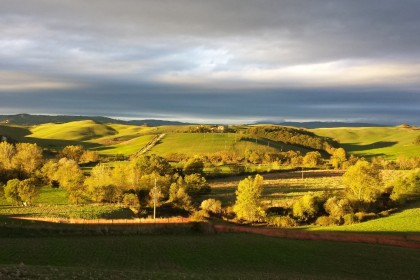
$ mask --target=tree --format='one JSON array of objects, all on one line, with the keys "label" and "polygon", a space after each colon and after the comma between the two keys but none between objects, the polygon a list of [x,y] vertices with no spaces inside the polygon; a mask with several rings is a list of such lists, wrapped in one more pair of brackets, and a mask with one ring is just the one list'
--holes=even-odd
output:
[{"label": "tree", "polygon": [[22,202],[22,201],[19,195],[19,188],[20,180],[18,179],[13,179],[8,181],[4,189],[4,195],[7,200],[8,201],[16,205]]},{"label": "tree", "polygon": [[61,186],[66,189],[69,201],[72,203],[78,204],[80,200],[83,196],[85,192],[85,189],[83,183],[84,175],[78,164],[74,160],[70,160],[66,158],[61,158],[58,163],[59,166],[55,174],[54,179],[58,181]]},{"label": "tree", "polygon": [[142,155],[136,158],[132,161],[133,163],[134,170],[138,173],[138,175],[152,174],[152,173],[161,175],[168,174],[172,174],[173,170],[171,166],[167,160],[163,158],[153,154],[151,155]]},{"label": "tree", "polygon": [[112,179],[111,177],[112,173],[111,168],[102,164],[98,164],[98,165],[94,167],[91,171],[91,175],[85,179],[84,185],[87,186],[87,191],[90,197],[96,202],[100,202],[104,201],[109,202],[121,200],[120,199],[122,195],[122,190],[116,186],[112,184]]},{"label": "tree", "polygon": [[7,143],[9,142],[2,141],[4,142],[0,142],[0,167],[2,167],[7,170],[11,169],[13,167],[12,164],[12,160],[16,152],[14,145]]},{"label": "tree", "polygon": [[183,172],[187,175],[196,173],[199,174],[203,174],[204,163],[203,160],[198,157],[192,157],[186,162],[183,168]]},{"label": "tree", "polygon": [[344,198],[345,199],[338,199],[335,195],[334,197],[330,197],[324,204],[324,208],[327,213],[331,216],[337,218],[344,217],[344,215],[352,213],[353,211],[349,200]]},{"label": "tree", "polygon": [[42,165],[43,161],[42,149],[36,144],[24,143],[17,143],[16,146],[16,153],[13,158],[13,165],[20,171],[24,173],[28,177],[32,174]]},{"label": "tree", "polygon": [[260,175],[256,175],[254,179],[250,176],[239,182],[238,187],[236,191],[236,201],[233,209],[238,219],[243,219],[249,221],[259,221],[265,216],[265,212],[262,208],[260,199],[263,188],[263,177]]},{"label": "tree", "polygon": [[174,207],[188,211],[192,211],[193,210],[191,198],[187,193],[185,190],[185,188],[181,186],[182,185],[176,183],[172,183],[170,187],[169,195],[169,199],[168,202],[170,202]]},{"label": "tree", "polygon": [[420,195],[420,169],[412,170],[408,175],[399,177],[392,183],[393,189],[391,195],[391,199],[403,202],[407,199],[414,196]]},{"label": "tree", "polygon": [[70,145],[65,147],[64,147],[59,156],[61,157],[59,158],[65,158],[73,160],[78,163],[79,163],[82,156],[85,151],[83,147],[79,145]]},{"label": "tree", "polygon": [[302,221],[307,221],[311,219],[315,218],[319,210],[317,203],[316,197],[315,196],[310,194],[306,194],[299,199],[293,203],[293,215],[297,218]]},{"label": "tree", "polygon": [[334,150],[332,155],[330,159],[330,162],[334,168],[338,169],[338,168],[342,167],[342,164],[346,161],[347,155],[346,157],[346,152],[343,148],[339,148]]},{"label": "tree", "polygon": [[207,183],[206,179],[199,174],[195,173],[195,174],[188,175],[184,177],[185,190],[189,195],[194,196],[209,193],[211,189]]},{"label": "tree", "polygon": [[19,196],[22,202],[26,205],[31,205],[34,199],[34,198],[38,196],[40,192],[40,188],[36,185],[36,183],[34,179],[28,179],[21,181],[18,186],[18,190]]},{"label": "tree", "polygon": [[346,172],[343,176],[343,182],[345,186],[345,190],[349,198],[362,202],[373,202],[379,195],[381,186],[381,182],[379,172],[373,165],[368,162],[363,160],[359,160],[356,164],[348,168]]},{"label": "tree", "polygon": [[212,199],[208,199],[201,202],[201,209],[211,213],[217,214],[221,213],[222,209],[221,202],[218,200]]},{"label": "tree", "polygon": [[320,153],[316,151],[312,151],[314,152],[309,152],[304,156],[303,161],[303,165],[306,167],[312,168],[318,166],[320,163],[322,158]]}]

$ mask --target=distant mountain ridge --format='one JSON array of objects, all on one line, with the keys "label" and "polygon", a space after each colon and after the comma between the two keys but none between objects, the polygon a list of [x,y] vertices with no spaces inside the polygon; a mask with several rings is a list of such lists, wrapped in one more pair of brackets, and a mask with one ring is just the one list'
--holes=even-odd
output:
[{"label": "distant mountain ridge", "polygon": [[386,127],[389,125],[385,125],[366,123],[362,123],[340,122],[324,122],[320,121],[308,122],[279,122],[261,121],[254,124],[270,124],[284,126],[289,126],[305,128],[309,129],[322,128],[327,128],[348,127]]},{"label": "distant mountain ridge", "polygon": [[0,124],[28,125],[26,126],[39,125],[49,123],[65,123],[74,121],[91,120],[100,123],[113,123],[120,124],[143,125],[151,126],[172,125],[186,125],[191,124],[175,121],[170,121],[153,119],[131,120],[128,121],[115,119],[113,118],[98,116],[81,116],[59,115],[42,115],[20,114],[14,115],[0,115]]},{"label": "distant mountain ridge", "polygon": [[[170,125],[177,126],[198,124],[196,123],[192,123],[154,119],[128,120],[122,120],[108,117],[98,116],[51,115],[14,114],[16,115],[0,115],[0,124],[5,124],[24,125],[28,126],[39,125],[49,123],[65,123],[74,121],[91,120],[100,123],[113,123],[118,124],[141,125],[145,125],[153,127],[155,126]],[[266,121],[259,121],[252,124],[267,124],[298,127],[310,129],[321,128],[354,127],[385,127],[389,125],[385,125],[366,123],[336,122],[324,122],[320,121],[306,122],[277,122],[268,120]]]}]

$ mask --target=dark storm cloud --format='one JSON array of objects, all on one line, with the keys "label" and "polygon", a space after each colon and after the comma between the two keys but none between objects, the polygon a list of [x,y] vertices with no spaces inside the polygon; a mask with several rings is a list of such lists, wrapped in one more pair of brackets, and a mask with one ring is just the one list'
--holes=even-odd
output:
[{"label": "dark storm cloud", "polygon": [[224,118],[228,121],[267,119],[308,119],[369,120],[380,122],[419,122],[420,83],[420,1],[362,0],[345,1],[245,0],[208,1],[200,0],[142,0],[43,1],[0,0],[0,111],[12,113],[24,112],[109,115],[125,117],[200,118]]}]

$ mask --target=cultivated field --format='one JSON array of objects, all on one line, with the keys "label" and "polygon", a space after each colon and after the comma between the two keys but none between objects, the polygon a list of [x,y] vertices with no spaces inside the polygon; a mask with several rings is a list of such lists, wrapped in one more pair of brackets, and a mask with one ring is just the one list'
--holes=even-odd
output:
[{"label": "cultivated field", "polygon": [[[247,234],[222,234],[213,235],[179,235],[100,237],[84,237],[0,238],[2,249],[0,253],[1,272],[18,270],[29,275],[35,275],[34,279],[70,279],[74,277],[78,279],[228,279],[416,279],[420,273],[418,262],[420,255],[420,250],[387,246],[320,241],[297,241]],[[11,268],[11,264],[26,264]]]}]

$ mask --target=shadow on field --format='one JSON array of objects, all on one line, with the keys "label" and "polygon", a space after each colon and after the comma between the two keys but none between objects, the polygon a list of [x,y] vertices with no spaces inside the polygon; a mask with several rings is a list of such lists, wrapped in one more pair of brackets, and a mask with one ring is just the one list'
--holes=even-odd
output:
[{"label": "shadow on field", "polygon": [[356,143],[349,143],[343,144],[346,150],[351,151],[363,151],[375,149],[386,148],[391,147],[397,144],[399,142],[393,141],[380,141],[369,144],[363,145]]}]

